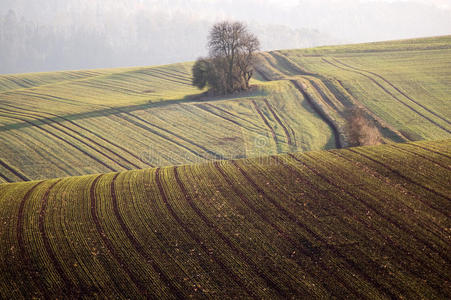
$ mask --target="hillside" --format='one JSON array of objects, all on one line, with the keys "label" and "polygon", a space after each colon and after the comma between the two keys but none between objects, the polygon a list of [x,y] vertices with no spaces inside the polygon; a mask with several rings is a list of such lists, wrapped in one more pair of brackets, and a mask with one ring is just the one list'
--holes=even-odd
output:
[{"label": "hillside", "polygon": [[449,298],[451,294],[449,282],[450,241],[449,237],[451,140],[445,140],[281,155],[255,159],[210,162],[201,164],[158,168],[21,183],[0,184],[0,298],[11,298],[96,296],[109,298],[164,297],[170,298],[241,297],[274,299],[324,297],[381,298]]},{"label": "hillside", "polygon": [[366,117],[376,124],[386,143],[451,138],[449,101],[451,93],[451,36],[435,38],[261,53],[252,91],[227,97],[207,97],[191,86],[191,62],[164,66],[7,75],[0,75],[0,182],[12,182],[128,170],[142,168],[204,162],[217,159],[232,159],[293,152],[339,148],[349,145],[344,131],[347,113],[351,108],[360,107],[366,111]]}]

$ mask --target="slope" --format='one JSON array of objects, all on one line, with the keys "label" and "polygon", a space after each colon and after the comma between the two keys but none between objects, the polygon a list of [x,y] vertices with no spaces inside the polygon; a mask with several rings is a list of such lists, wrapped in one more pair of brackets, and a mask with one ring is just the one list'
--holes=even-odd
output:
[{"label": "slope", "polygon": [[0,298],[63,297],[151,298],[221,297],[278,298],[345,297],[360,298],[449,298],[451,294],[449,283],[450,243],[449,236],[451,140],[437,142],[425,142],[300,153],[255,159],[210,162],[202,164],[160,168],[0,185]]},{"label": "slope", "polygon": [[[451,92],[450,88],[451,78],[451,36],[352,45],[296,50],[284,50],[271,52],[277,59],[285,64],[285,69],[302,77],[307,85],[313,85],[310,90],[317,91],[319,100],[340,119],[344,109],[355,105],[364,107],[369,117],[374,120],[386,138],[396,141],[450,138],[451,130],[451,111],[449,105]],[[319,89],[315,86],[314,80],[323,84]]]},{"label": "slope", "polygon": [[100,173],[151,167],[197,163],[218,159],[233,159],[275,154],[346,147],[348,143],[345,129],[349,110],[360,106],[365,112],[365,116],[376,124],[386,143],[450,138],[451,52],[451,36],[435,38],[294,50],[285,50],[261,53],[252,91],[223,97],[208,97],[191,87],[191,63],[149,67],[10,75],[0,75],[0,182],[11,182]]}]

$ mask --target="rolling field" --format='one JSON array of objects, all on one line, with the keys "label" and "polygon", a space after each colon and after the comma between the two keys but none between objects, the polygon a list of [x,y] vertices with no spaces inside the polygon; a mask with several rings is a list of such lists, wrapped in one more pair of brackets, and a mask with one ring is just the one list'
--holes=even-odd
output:
[{"label": "rolling field", "polygon": [[348,147],[345,129],[347,112],[352,108],[361,107],[378,128],[385,143],[451,138],[450,116],[451,74],[451,36],[436,38],[295,50],[277,51],[261,53],[251,91],[226,97],[208,97],[191,86],[191,62],[164,66],[9,75],[0,75],[0,182],[14,182],[145,168],[205,162],[211,160],[245,158],[283,153]]},{"label": "rolling field", "polygon": [[450,267],[450,221],[451,140],[443,140],[277,155],[259,158],[165,167],[20,183],[0,184],[0,298],[62,297],[155,298],[231,298],[263,298],[268,299],[346,297],[362,299],[370,298],[445,299],[451,296],[449,281]]},{"label": "rolling field", "polygon": [[391,127],[399,138],[410,140],[436,139],[449,138],[451,131],[451,108],[449,104],[451,100],[451,36],[376,43],[298,50],[277,51],[273,54],[288,62],[293,69],[307,78],[311,76],[318,78],[333,91],[342,91],[342,98],[352,101],[357,101],[367,109],[369,113],[378,117],[384,123]]}]

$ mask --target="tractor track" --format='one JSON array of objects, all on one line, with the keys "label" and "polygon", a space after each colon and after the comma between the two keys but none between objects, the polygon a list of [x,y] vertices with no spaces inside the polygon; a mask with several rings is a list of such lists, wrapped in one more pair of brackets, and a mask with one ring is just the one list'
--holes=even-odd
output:
[{"label": "tractor track", "polygon": [[360,71],[352,70],[347,69],[329,61],[323,58],[322,59],[323,61],[335,67],[349,72],[353,72],[361,75],[367,78],[379,87],[388,94],[394,99],[398,102],[411,110],[430,122],[448,133],[451,133],[451,131],[444,127],[425,115],[420,112],[416,109],[410,105],[404,102],[397,97],[391,92],[387,89],[381,84],[372,77],[361,72]]},{"label": "tractor track", "polygon": [[335,146],[338,150],[339,149],[343,147],[340,140],[340,136],[338,128],[331,119],[316,106],[315,102],[311,97],[302,87],[297,80],[290,80],[295,87],[303,96],[309,104],[311,108],[315,111],[316,114],[320,116],[323,121],[330,127],[333,133],[335,141]]},{"label": "tractor track", "polygon": [[389,81],[380,75],[374,72],[361,69],[357,68],[358,67],[353,67],[340,61],[335,58],[332,58],[334,61],[340,64],[356,71],[365,72],[373,75],[379,78],[389,85],[403,96],[430,113],[445,122],[449,125],[451,122],[449,121],[445,118],[439,115],[435,112],[425,106],[412,98],[397,87]]}]

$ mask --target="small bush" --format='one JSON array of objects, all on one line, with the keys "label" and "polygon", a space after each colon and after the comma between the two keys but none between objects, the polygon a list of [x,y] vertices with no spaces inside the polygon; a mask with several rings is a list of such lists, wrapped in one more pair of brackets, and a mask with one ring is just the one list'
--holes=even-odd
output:
[{"label": "small bush", "polygon": [[348,112],[347,123],[346,130],[350,145],[355,146],[374,145],[381,144],[381,135],[379,131],[370,120],[366,118],[365,113],[361,108],[355,108]]}]

